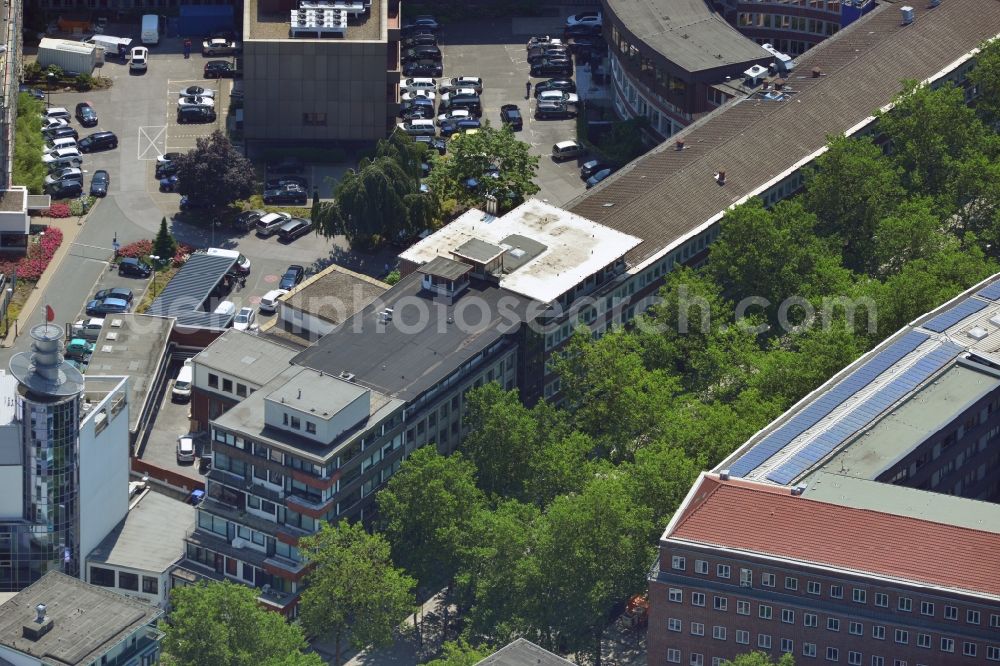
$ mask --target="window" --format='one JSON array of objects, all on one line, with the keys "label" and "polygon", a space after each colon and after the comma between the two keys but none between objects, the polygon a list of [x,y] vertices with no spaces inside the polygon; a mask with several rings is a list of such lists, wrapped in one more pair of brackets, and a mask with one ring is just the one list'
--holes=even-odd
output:
[{"label": "window", "polygon": [[872,625],[872,638],[879,640],[885,640],[885,626],[881,625]]},{"label": "window", "polygon": [[222,382],[222,389],[224,392],[233,393],[233,383],[231,379],[224,378]]},{"label": "window", "polygon": [[974,624],[976,625],[980,624],[980,612],[976,610],[971,610],[967,610],[967,615],[966,622],[970,624]]},{"label": "window", "polygon": [[728,598],[719,596],[714,596],[713,603],[714,609],[723,612],[727,611],[728,603]]},{"label": "window", "polygon": [[692,653],[689,658],[689,662],[691,666],[704,666],[704,658],[702,654],[698,653]]},{"label": "window", "polygon": [[904,645],[908,643],[908,631],[900,629],[896,629],[894,638],[896,643]]},{"label": "window", "polygon": [[679,649],[673,648],[668,648],[666,658],[669,663],[680,663],[681,659],[681,653]]},{"label": "window", "polygon": [[[885,661],[883,657],[873,655],[871,659],[871,666],[885,666]],[[898,664],[898,666],[905,666],[905,662],[900,663],[902,664]]]},{"label": "window", "polygon": [[814,627],[818,626],[818,616],[814,613],[804,613],[803,617],[804,619],[804,627]]},{"label": "window", "polygon": [[1000,615],[996,614],[990,614],[990,627],[995,629],[1000,628]]},{"label": "window", "polygon": [[668,618],[668,630],[671,631],[678,632],[682,631],[682,621],[677,618]]},{"label": "window", "polygon": [[796,591],[798,588],[798,579],[793,577],[785,577],[784,585],[786,590]]},{"label": "window", "polygon": [[668,593],[668,597],[671,602],[679,603],[683,603],[683,593],[681,589],[675,588],[670,588]]},{"label": "window", "polygon": [[692,622],[690,626],[691,627],[690,631],[691,635],[700,636],[704,636],[704,624]]},{"label": "window", "polygon": [[318,126],[323,127],[327,126],[327,113],[303,113],[303,126]]},{"label": "window", "polygon": [[793,624],[795,620],[795,614],[793,610],[789,609],[782,609],[781,614],[781,622],[789,624]]},{"label": "window", "polygon": [[737,614],[742,615],[750,615],[750,605],[749,601],[743,600],[737,600],[736,604]]},{"label": "window", "polygon": [[726,579],[730,578],[731,569],[729,565],[719,564],[717,567],[717,577]]},{"label": "window", "polygon": [[852,666],[861,666],[862,662],[862,653],[854,651],[849,651],[848,656],[848,663]]},{"label": "window", "polygon": [[917,643],[918,647],[927,649],[931,648],[932,642],[930,634],[921,633],[917,633]]},{"label": "window", "polygon": [[749,631],[743,630],[736,630],[735,639],[736,637],[736,643],[744,645],[749,644]]},{"label": "window", "polygon": [[837,618],[829,617],[827,623],[827,630],[837,632],[840,630],[840,620]]},{"label": "window", "polygon": [[138,591],[139,587],[139,578],[137,574],[119,571],[118,576],[118,587],[125,590]]},{"label": "window", "polygon": [[833,647],[827,647],[826,652],[826,660],[836,662],[839,658],[839,652],[837,648]]},{"label": "window", "polygon": [[708,574],[708,562],[704,560],[695,560],[695,572],[699,574]]},{"label": "window", "polygon": [[932,602],[923,601],[921,604],[921,615],[934,616],[934,605]]},{"label": "window", "polygon": [[812,643],[803,643],[802,654],[807,657],[815,657],[817,653],[816,644]]},{"label": "window", "polygon": [[849,622],[849,634],[863,636],[863,627],[862,623],[854,621]]},{"label": "window", "polygon": [[764,604],[759,604],[759,618],[768,620],[772,619],[772,607]]},{"label": "window", "polygon": [[815,595],[820,595],[822,590],[822,584],[816,581],[807,581],[807,593]]},{"label": "window", "polygon": [[958,620],[958,608],[954,606],[948,605],[944,605],[944,615],[945,619],[950,620]]},{"label": "window", "polygon": [[142,593],[157,595],[158,593],[158,578],[147,576],[142,576]]},{"label": "window", "polygon": [[858,588],[853,588],[853,601],[856,603],[866,603],[866,591]]},{"label": "window", "polygon": [[237,383],[236,388],[236,392],[237,396],[242,397],[247,397],[247,389],[246,385],[241,383]]},{"label": "window", "polygon": [[839,599],[843,597],[843,587],[840,585],[830,585],[830,597]]},{"label": "window", "polygon": [[741,587],[753,587],[753,571],[748,568],[740,568],[740,583]]},{"label": "window", "polygon": [[209,372],[208,377],[208,383],[209,387],[214,388],[218,388],[219,383],[219,379],[218,375]]},{"label": "window", "polygon": [[316,434],[317,431],[315,423],[314,423],[310,421],[306,421],[306,432],[312,434]]},{"label": "window", "polygon": [[994,646],[987,646],[987,659],[991,661],[1000,661],[1000,647]]},{"label": "window", "polygon": [[294,429],[301,429],[301,422],[299,417],[295,416],[290,416],[290,426]]},{"label": "window", "polygon": [[722,641],[726,640],[726,627],[717,625],[713,627],[713,639]]},{"label": "window", "polygon": [[681,556],[672,556],[672,568],[676,570],[685,570],[686,566],[685,558]]},{"label": "window", "polygon": [[888,595],[884,593],[875,593],[875,605],[881,607],[888,607]]},{"label": "window", "polygon": [[766,634],[758,634],[758,647],[766,649],[771,649],[771,636]]},{"label": "window", "polygon": [[794,652],[794,644],[792,639],[782,638],[780,642],[780,651],[783,653],[788,653],[790,654]]},{"label": "window", "polygon": [[977,644],[970,642],[963,642],[963,656],[974,657],[977,655]]},{"label": "window", "polygon": [[940,640],[940,649],[941,651],[950,653],[954,652],[954,639],[942,637]]},{"label": "window", "polygon": [[115,570],[94,566],[90,566],[90,580],[91,584],[104,587],[115,587]]},{"label": "window", "polygon": [[775,575],[770,573],[765,573],[761,575],[761,584],[766,587],[775,587]]},{"label": "window", "polygon": [[705,607],[705,593],[693,592],[691,596],[691,605]]},{"label": "window", "polygon": [[898,599],[897,606],[898,610],[906,612],[912,612],[912,599],[907,597],[899,597]]}]

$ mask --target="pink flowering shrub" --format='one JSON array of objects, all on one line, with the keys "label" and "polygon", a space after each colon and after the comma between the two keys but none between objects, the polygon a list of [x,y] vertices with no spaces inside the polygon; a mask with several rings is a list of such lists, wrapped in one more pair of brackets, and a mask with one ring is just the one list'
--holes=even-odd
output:
[{"label": "pink flowering shrub", "polygon": [[0,258],[0,272],[11,275],[15,269],[19,280],[37,281],[46,269],[63,240],[63,234],[61,230],[55,227],[47,227],[43,235],[35,239],[29,239],[28,250],[24,256]]},{"label": "pink flowering shrub", "polygon": [[54,203],[45,211],[43,212],[43,216],[53,218],[68,218],[71,214],[70,206],[68,204],[58,203]]},{"label": "pink flowering shrub", "polygon": [[141,240],[122,246],[119,250],[118,257],[141,258],[148,256],[152,251],[152,240]]},{"label": "pink flowering shrub", "polygon": [[183,243],[178,243],[176,251],[172,259],[172,264],[174,267],[178,267],[186,263],[193,251],[192,247]]}]

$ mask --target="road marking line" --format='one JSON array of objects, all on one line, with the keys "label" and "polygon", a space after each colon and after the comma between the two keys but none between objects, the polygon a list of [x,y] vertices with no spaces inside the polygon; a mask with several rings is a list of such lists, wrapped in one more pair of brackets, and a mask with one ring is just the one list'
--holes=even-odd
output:
[{"label": "road marking line", "polygon": [[[139,140],[137,150],[137,159],[140,161],[150,161],[154,160],[162,153],[158,147],[158,143],[162,136],[164,147],[166,144],[166,133],[167,127],[165,126],[141,126],[138,130],[138,136]],[[152,149],[153,157],[147,157]],[[151,137],[150,132],[156,132]]]}]

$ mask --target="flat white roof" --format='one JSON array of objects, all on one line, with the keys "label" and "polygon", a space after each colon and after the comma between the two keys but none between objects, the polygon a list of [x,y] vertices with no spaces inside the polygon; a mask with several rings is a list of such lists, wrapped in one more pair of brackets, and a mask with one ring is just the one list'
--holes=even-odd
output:
[{"label": "flat white roof", "polygon": [[476,239],[504,247],[504,240],[511,236],[522,236],[545,246],[544,250],[524,264],[501,276],[499,286],[508,290],[544,303],[552,302],[574,286],[619,259],[642,242],[639,238],[623,233],[543,202],[531,199],[501,217],[492,216],[477,209],[471,209],[452,222],[399,255],[401,259],[422,265],[439,256],[452,258],[452,252],[470,240]]},{"label": "flat white roof", "polygon": [[39,45],[39,49],[53,49],[63,51],[68,51],[92,54],[96,45],[69,40],[53,38],[41,38]]}]

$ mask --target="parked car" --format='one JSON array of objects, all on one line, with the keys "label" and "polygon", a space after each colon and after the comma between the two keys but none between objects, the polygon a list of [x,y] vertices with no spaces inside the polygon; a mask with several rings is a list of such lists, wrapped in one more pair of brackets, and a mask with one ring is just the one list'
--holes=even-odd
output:
[{"label": "parked car", "polygon": [[42,155],[42,161],[45,166],[50,169],[61,168],[69,166],[79,167],[83,162],[83,158],[82,154],[78,148],[62,148],[46,154]]},{"label": "parked car", "polygon": [[71,328],[71,333],[74,338],[82,338],[89,341],[93,341],[98,338],[103,327],[104,322],[104,318],[90,318],[88,319],[80,320],[74,323]]},{"label": "parked car", "polygon": [[131,53],[130,66],[129,65],[130,71],[139,72],[146,72],[148,65],[148,49],[143,46],[132,47]]},{"label": "parked car", "polygon": [[439,125],[443,124],[444,122],[470,118],[471,116],[470,112],[465,109],[453,109],[438,115],[437,120]]},{"label": "parked car", "polygon": [[189,435],[178,436],[176,450],[176,457],[178,462],[194,462],[196,457],[196,452],[193,438]]},{"label": "parked car", "polygon": [[536,119],[558,119],[575,118],[577,114],[575,110],[563,103],[555,102],[540,102],[536,102],[535,115]]},{"label": "parked car", "polygon": [[523,129],[523,119],[520,111],[517,105],[513,104],[501,105],[501,111],[500,116],[502,124],[509,125],[515,132]]},{"label": "parked car", "polygon": [[433,16],[427,15],[421,15],[413,18],[411,22],[403,26],[401,30],[402,36],[407,37],[417,34],[426,33],[434,33],[438,31],[440,26]]},{"label": "parked car", "polygon": [[535,96],[539,101],[550,102],[555,102],[567,104],[577,104],[579,100],[578,96],[574,93],[557,90],[547,90]]},{"label": "parked car", "polygon": [[81,102],[76,105],[75,112],[75,117],[83,127],[90,127],[98,125],[98,117],[96,112],[90,102]]},{"label": "parked car", "polygon": [[246,331],[254,324],[255,316],[255,310],[250,307],[242,307],[236,315],[233,322],[233,328],[238,331]]},{"label": "parked car", "polygon": [[69,119],[59,117],[57,118],[43,118],[42,123],[42,134],[69,127]]},{"label": "parked car", "polygon": [[602,26],[603,22],[603,16],[601,11],[587,11],[569,16],[566,20],[566,27],[569,28],[580,25],[595,26]]},{"label": "parked car", "polygon": [[136,258],[127,257],[120,259],[118,267],[118,272],[119,276],[143,278],[149,277],[152,271],[149,265]]},{"label": "parked car", "polygon": [[580,176],[585,179],[590,177],[595,173],[609,167],[598,159],[594,159],[586,162],[580,167]]},{"label": "parked car", "polygon": [[281,204],[300,205],[305,205],[308,200],[308,194],[305,189],[296,184],[290,184],[283,187],[265,190],[263,194],[263,201],[265,205],[277,205]]},{"label": "parked car", "polygon": [[436,150],[440,156],[447,153],[447,141],[442,138],[427,136],[417,136],[413,138],[415,142],[423,144],[427,146],[429,150]]},{"label": "parked car", "polygon": [[233,221],[233,227],[241,231],[249,231],[250,229],[255,227],[257,221],[266,214],[266,211],[260,210],[251,210],[240,213]]},{"label": "parked car", "polygon": [[209,56],[232,55],[238,52],[238,46],[236,42],[220,37],[203,41],[202,46],[202,52],[203,56]]},{"label": "parked car", "polygon": [[79,145],[79,149],[84,153],[117,148],[118,142],[118,137],[112,132],[108,131],[94,132],[80,140]]},{"label": "parked car", "polygon": [[433,119],[435,111],[434,112],[433,102],[426,100],[429,104],[429,106],[411,106],[401,111],[400,117],[402,121],[407,121],[421,119]]},{"label": "parked car", "polygon": [[272,235],[276,232],[287,222],[292,218],[288,213],[280,212],[269,213],[263,216],[257,221],[256,226],[258,235],[266,237]]},{"label": "parked car", "polygon": [[74,167],[66,167],[56,170],[44,178],[44,185],[47,186],[52,185],[60,181],[67,180],[76,180],[82,182],[83,180],[83,172],[80,168]]},{"label": "parked car", "polygon": [[77,130],[67,125],[65,125],[60,127],[48,130],[43,130],[43,136],[48,139],[71,138],[75,140],[79,140],[79,136]]},{"label": "parked car", "polygon": [[53,199],[64,199],[76,197],[81,195],[83,190],[82,182],[75,180],[61,180],[50,185],[46,188],[48,192]]},{"label": "parked car", "polygon": [[70,113],[65,107],[51,107],[42,112],[43,120],[57,120],[59,119],[64,120],[68,123],[70,119]]},{"label": "parked car", "polygon": [[577,89],[575,82],[571,79],[550,79],[539,83],[535,87],[535,97],[537,98],[541,93],[552,90],[556,90],[575,93]]},{"label": "parked car", "polygon": [[553,160],[558,161],[575,158],[585,153],[585,149],[579,141],[573,140],[565,140],[557,143],[553,145],[551,152]]},{"label": "parked car", "polygon": [[109,173],[105,170],[98,170],[94,172],[91,180],[90,191],[90,196],[103,197],[107,195],[110,184],[110,178]]},{"label": "parked car", "polygon": [[547,59],[570,59],[570,52],[567,46],[546,46],[544,47],[537,47],[529,51],[527,55],[527,61],[529,65],[537,63]]},{"label": "parked car", "polygon": [[115,298],[123,300],[130,304],[133,302],[134,295],[131,289],[124,287],[117,287],[113,288],[108,288],[100,290],[94,295],[93,300],[101,301],[107,298]]},{"label": "parked car", "polygon": [[88,316],[98,316],[115,313],[121,313],[128,312],[129,306],[128,302],[121,299],[113,298],[107,298],[100,300],[91,300],[86,306],[85,311]]},{"label": "parked car", "polygon": [[436,100],[436,94],[434,90],[421,89],[403,92],[401,96],[401,101],[404,102],[413,101],[417,99],[424,99],[432,101]]},{"label": "parked car", "polygon": [[470,130],[477,130],[481,128],[481,124],[479,120],[475,118],[467,118],[453,121],[447,121],[441,124],[440,129],[441,135],[447,137],[460,132],[464,132]]},{"label": "parked car", "polygon": [[216,119],[215,109],[201,106],[186,106],[178,108],[177,115],[177,123],[199,123],[214,122]]},{"label": "parked car", "polygon": [[171,399],[175,402],[184,402],[190,399],[192,391],[193,379],[193,363],[191,359],[186,359],[173,382],[173,386],[171,390]]},{"label": "parked car", "polygon": [[308,181],[302,176],[289,175],[285,174],[274,178],[266,179],[264,189],[271,189],[280,188],[291,185],[297,186],[305,190],[308,189]]},{"label": "parked car", "polygon": [[436,79],[427,77],[416,77],[406,79],[400,84],[400,91],[427,90],[436,90],[437,86],[437,82]]},{"label": "parked car", "polygon": [[240,72],[230,62],[223,60],[212,60],[205,63],[204,70],[204,78],[223,78],[230,77],[234,78],[238,76]]},{"label": "parked car", "polygon": [[430,119],[416,119],[397,123],[397,128],[407,134],[412,135],[422,135],[433,136],[436,134],[436,130],[434,121]]},{"label": "parked car", "polygon": [[158,185],[159,190],[163,192],[175,192],[179,181],[179,176],[175,173],[159,178]]},{"label": "parked car", "polygon": [[573,71],[573,66],[571,61],[567,59],[543,59],[530,65],[530,75],[533,77],[547,76],[560,77],[567,77],[572,75]]},{"label": "parked car", "polygon": [[51,139],[47,139],[47,148],[43,151],[46,153],[51,153],[57,149],[78,147],[77,141],[70,137],[63,137],[65,138]]},{"label": "parked car", "polygon": [[190,86],[178,92],[180,97],[188,97],[192,96],[197,97],[204,97],[215,98],[215,91],[211,89],[207,89],[200,86]]},{"label": "parked car", "polygon": [[401,61],[404,63],[428,59],[438,61],[442,59],[442,53],[437,45],[425,45],[403,50],[401,54]]},{"label": "parked car", "polygon": [[46,93],[40,89],[31,87],[27,84],[21,83],[19,86],[19,93],[26,93],[35,99],[40,100],[46,100]]},{"label": "parked car", "polygon": [[279,288],[285,290],[290,290],[300,283],[304,276],[305,270],[303,266],[293,264],[288,267],[282,277],[279,284]]},{"label": "parked car", "polygon": [[483,79],[479,77],[463,76],[458,77],[454,77],[445,82],[442,82],[440,92],[447,92],[461,88],[472,89],[477,94],[482,94],[483,88]]},{"label": "parked car", "polygon": [[546,36],[532,36],[527,43],[526,48],[529,50],[535,47],[541,46],[558,45],[564,44],[563,40],[546,35]]},{"label": "parked car", "polygon": [[308,233],[312,228],[312,221],[300,218],[293,218],[284,224],[278,231],[280,240],[290,242]]},{"label": "parked car", "polygon": [[201,107],[214,108],[215,104],[215,100],[210,97],[184,96],[186,97],[179,97],[177,103],[178,108],[191,107]]},{"label": "parked car", "polygon": [[66,357],[76,359],[84,359],[92,354],[94,350],[94,344],[82,338],[72,338],[69,343],[65,345],[64,353]]},{"label": "parked car", "polygon": [[425,59],[404,63],[402,72],[404,76],[413,77],[438,77],[442,75],[443,69],[441,62],[439,60]]},{"label": "parked car", "polygon": [[595,173],[586,180],[586,188],[589,189],[593,187],[611,175],[612,172],[610,168],[605,168]]},{"label": "parked car", "polygon": [[267,292],[261,299],[259,305],[259,310],[264,313],[275,313],[278,299],[289,292],[285,289],[276,289]]},{"label": "parked car", "polygon": [[437,45],[437,38],[433,33],[427,32],[421,32],[412,35],[402,40],[401,47],[405,49],[417,46],[430,45]]}]

